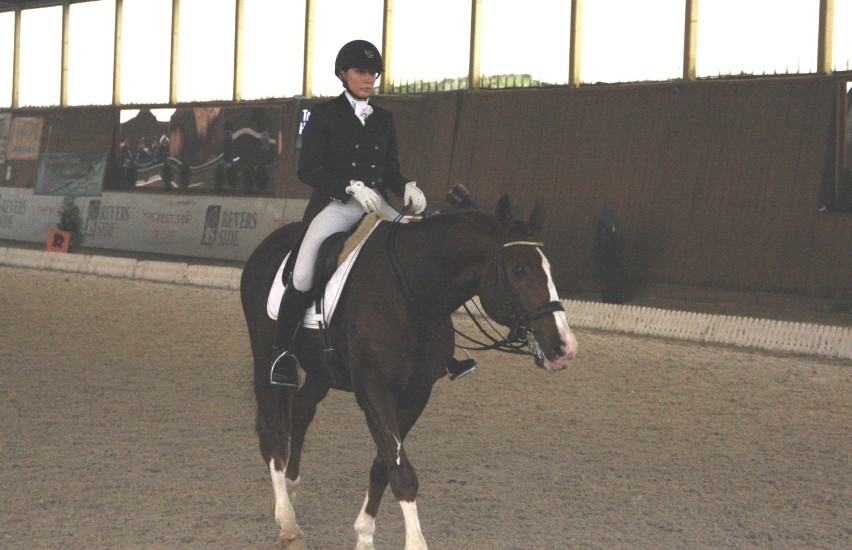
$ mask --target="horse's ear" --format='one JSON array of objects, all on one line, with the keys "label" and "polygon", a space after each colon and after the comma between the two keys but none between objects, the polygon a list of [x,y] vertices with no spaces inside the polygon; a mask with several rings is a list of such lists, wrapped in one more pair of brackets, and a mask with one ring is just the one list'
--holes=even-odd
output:
[{"label": "horse's ear", "polygon": [[531,236],[537,237],[541,232],[543,228],[546,215],[546,207],[545,203],[542,199],[538,199],[533,208],[527,225]]},{"label": "horse's ear", "polygon": [[513,226],[514,222],[511,205],[508,194],[503,194],[496,205],[495,216],[502,230],[507,231]]}]

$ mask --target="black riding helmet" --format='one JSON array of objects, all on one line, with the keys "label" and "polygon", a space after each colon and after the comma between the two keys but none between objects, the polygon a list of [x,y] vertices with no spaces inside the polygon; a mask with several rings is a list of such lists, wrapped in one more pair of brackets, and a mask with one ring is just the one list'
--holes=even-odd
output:
[{"label": "black riding helmet", "polygon": [[335,76],[339,77],[339,72],[347,70],[351,68],[367,70],[379,74],[383,73],[383,60],[380,51],[370,42],[363,40],[355,40],[345,44],[340,50],[335,61]]}]

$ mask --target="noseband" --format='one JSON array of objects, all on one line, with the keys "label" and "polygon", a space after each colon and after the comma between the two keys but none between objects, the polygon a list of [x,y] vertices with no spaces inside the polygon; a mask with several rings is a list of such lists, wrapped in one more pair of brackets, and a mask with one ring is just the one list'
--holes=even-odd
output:
[{"label": "noseband", "polygon": [[505,296],[511,313],[510,336],[509,341],[527,342],[532,331],[529,325],[533,321],[557,311],[564,311],[564,305],[558,300],[551,301],[529,312],[524,312],[514,292],[508,282],[508,278],[502,253],[504,249],[514,246],[532,246],[538,249],[544,246],[542,242],[526,241],[512,241],[503,244],[497,251],[495,255],[497,285],[495,285],[495,304],[497,297],[497,288],[501,283],[505,289]]}]

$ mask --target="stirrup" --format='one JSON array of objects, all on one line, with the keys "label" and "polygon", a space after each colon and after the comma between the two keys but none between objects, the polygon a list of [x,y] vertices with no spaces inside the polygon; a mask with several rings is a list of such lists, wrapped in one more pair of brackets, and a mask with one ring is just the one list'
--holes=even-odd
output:
[{"label": "stirrup", "polygon": [[300,366],[297,357],[291,353],[285,350],[278,355],[273,361],[270,370],[270,384],[280,386],[298,388],[300,380],[299,371]]},{"label": "stirrup", "polygon": [[475,368],[476,364],[476,360],[472,358],[466,350],[463,350],[467,356],[467,359],[463,360],[451,359],[450,364],[446,367],[446,371],[450,380],[453,381],[463,377],[472,372]]}]

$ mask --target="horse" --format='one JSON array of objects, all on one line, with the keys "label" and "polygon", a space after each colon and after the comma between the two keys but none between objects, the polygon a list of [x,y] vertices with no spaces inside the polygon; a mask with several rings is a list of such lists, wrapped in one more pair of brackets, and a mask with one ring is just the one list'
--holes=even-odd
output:
[{"label": "horse", "polygon": [[[483,311],[495,322],[511,329],[511,337],[491,345],[516,351],[519,344],[526,344],[537,365],[552,372],[564,369],[577,354],[577,341],[568,324],[539,238],[546,214],[543,201],[537,202],[527,223],[514,219],[508,195],[502,196],[493,214],[473,210],[439,213],[412,223],[380,223],[362,247],[329,325],[323,330],[303,328],[293,346],[305,376],[298,390],[270,384],[270,368],[275,322],[270,319],[266,307],[269,290],[286,255],[302,231],[299,223],[282,226],[263,239],[245,263],[240,290],[254,361],[254,389],[257,407],[256,426],[261,456],[271,475],[274,497],[274,517],[279,529],[278,538],[283,548],[305,548],[305,534],[297,523],[293,503],[295,491],[300,482],[300,462],[305,436],[320,401],[334,388],[354,393],[377,449],[369,474],[366,496],[354,525],[358,550],[372,549],[376,517],[383,494],[389,484],[404,514],[406,550],[427,549],[417,511],[418,477],[405,452],[405,438],[426,406],[434,384],[446,375],[456,347],[451,314],[477,295]],[[331,377],[326,358],[330,342],[347,376]]]}]

